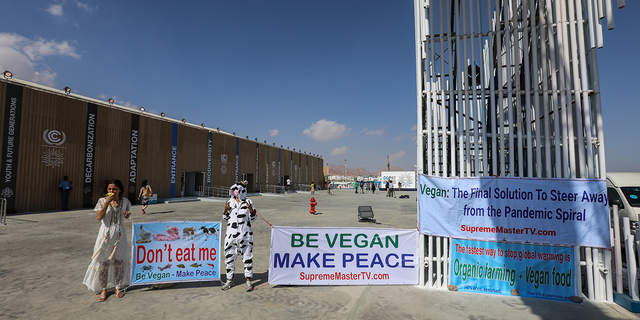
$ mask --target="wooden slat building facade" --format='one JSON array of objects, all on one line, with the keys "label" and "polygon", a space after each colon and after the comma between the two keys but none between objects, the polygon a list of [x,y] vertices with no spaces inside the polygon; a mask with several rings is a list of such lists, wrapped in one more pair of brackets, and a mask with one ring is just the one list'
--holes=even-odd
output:
[{"label": "wooden slat building facade", "polygon": [[[185,194],[193,194],[193,186],[229,186],[243,178],[248,181],[249,192],[254,191],[257,184],[283,185],[287,178],[298,184],[323,184],[323,158],[244,138],[224,132],[118,106],[20,80],[2,79],[0,83],[0,105],[2,141],[0,196],[7,199],[9,212],[30,212],[58,210],[62,207],[58,186],[65,174],[73,182],[74,188],[71,192],[69,208],[93,207],[102,193],[105,182],[114,178],[122,180],[130,199],[135,200],[142,181],[146,178],[159,198],[179,197]],[[184,174],[192,183],[183,184]]]}]

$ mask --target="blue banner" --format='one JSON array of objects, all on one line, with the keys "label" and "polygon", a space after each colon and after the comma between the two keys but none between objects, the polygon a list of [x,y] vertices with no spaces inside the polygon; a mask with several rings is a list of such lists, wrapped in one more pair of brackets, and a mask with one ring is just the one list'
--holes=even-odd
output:
[{"label": "blue banner", "polygon": [[587,179],[547,179],[494,177],[450,178],[419,175],[419,231],[424,234],[486,240],[498,240],[574,245],[610,248],[609,211],[605,180]]},{"label": "blue banner", "polygon": [[176,221],[134,223],[132,229],[132,244],[131,285],[154,283],[171,282],[206,281],[220,280],[220,222]]},{"label": "blue banner", "polygon": [[213,132],[210,131],[208,134],[208,139],[207,146],[208,144],[207,159],[207,171],[206,182],[208,187],[211,187],[212,173],[212,148]]},{"label": "blue banner", "polygon": [[239,138],[236,138],[236,147],[235,166],[235,181],[238,182],[239,168]]},{"label": "blue banner", "polygon": [[174,198],[175,196],[176,181],[177,159],[177,139],[178,127],[177,123],[173,123],[172,139],[171,160],[171,167],[170,190],[170,198]]},{"label": "blue banner", "polygon": [[531,245],[502,242],[491,242],[456,239],[452,239],[450,273],[450,284],[456,286],[458,291],[519,296],[569,302],[571,296],[579,296],[576,280],[576,259],[573,247]]}]

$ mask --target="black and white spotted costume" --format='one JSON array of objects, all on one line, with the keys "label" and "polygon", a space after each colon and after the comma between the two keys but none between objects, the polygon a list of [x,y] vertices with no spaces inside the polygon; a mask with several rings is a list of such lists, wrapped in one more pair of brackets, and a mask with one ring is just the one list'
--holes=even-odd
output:
[{"label": "black and white spotted costume", "polygon": [[[232,280],[234,275],[236,258],[241,252],[244,265],[244,274],[246,278],[252,278],[253,272],[253,234],[251,226],[251,221],[255,221],[257,216],[255,208],[252,201],[246,198],[246,188],[242,183],[236,183],[230,189],[230,198],[227,202],[224,209],[223,218],[227,223],[224,249],[226,268],[227,280]],[[236,196],[233,191],[239,191]]]}]

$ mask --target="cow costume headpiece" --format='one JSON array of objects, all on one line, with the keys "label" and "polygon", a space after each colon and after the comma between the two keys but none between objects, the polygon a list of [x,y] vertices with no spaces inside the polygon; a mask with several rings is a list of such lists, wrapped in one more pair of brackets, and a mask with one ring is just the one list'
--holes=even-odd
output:
[{"label": "cow costume headpiece", "polygon": [[230,198],[238,198],[241,200],[245,200],[247,192],[246,185],[249,183],[246,181],[240,181],[242,182],[238,182],[230,187],[229,194]]}]

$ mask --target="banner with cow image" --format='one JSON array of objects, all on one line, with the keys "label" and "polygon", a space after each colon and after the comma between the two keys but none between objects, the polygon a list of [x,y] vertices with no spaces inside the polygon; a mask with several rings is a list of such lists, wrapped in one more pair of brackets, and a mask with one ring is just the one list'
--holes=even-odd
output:
[{"label": "banner with cow image", "polygon": [[159,283],[164,283],[206,281],[220,280],[220,226],[220,222],[182,221],[165,221],[158,222],[134,223],[132,229],[132,238],[131,285],[137,285]]}]

